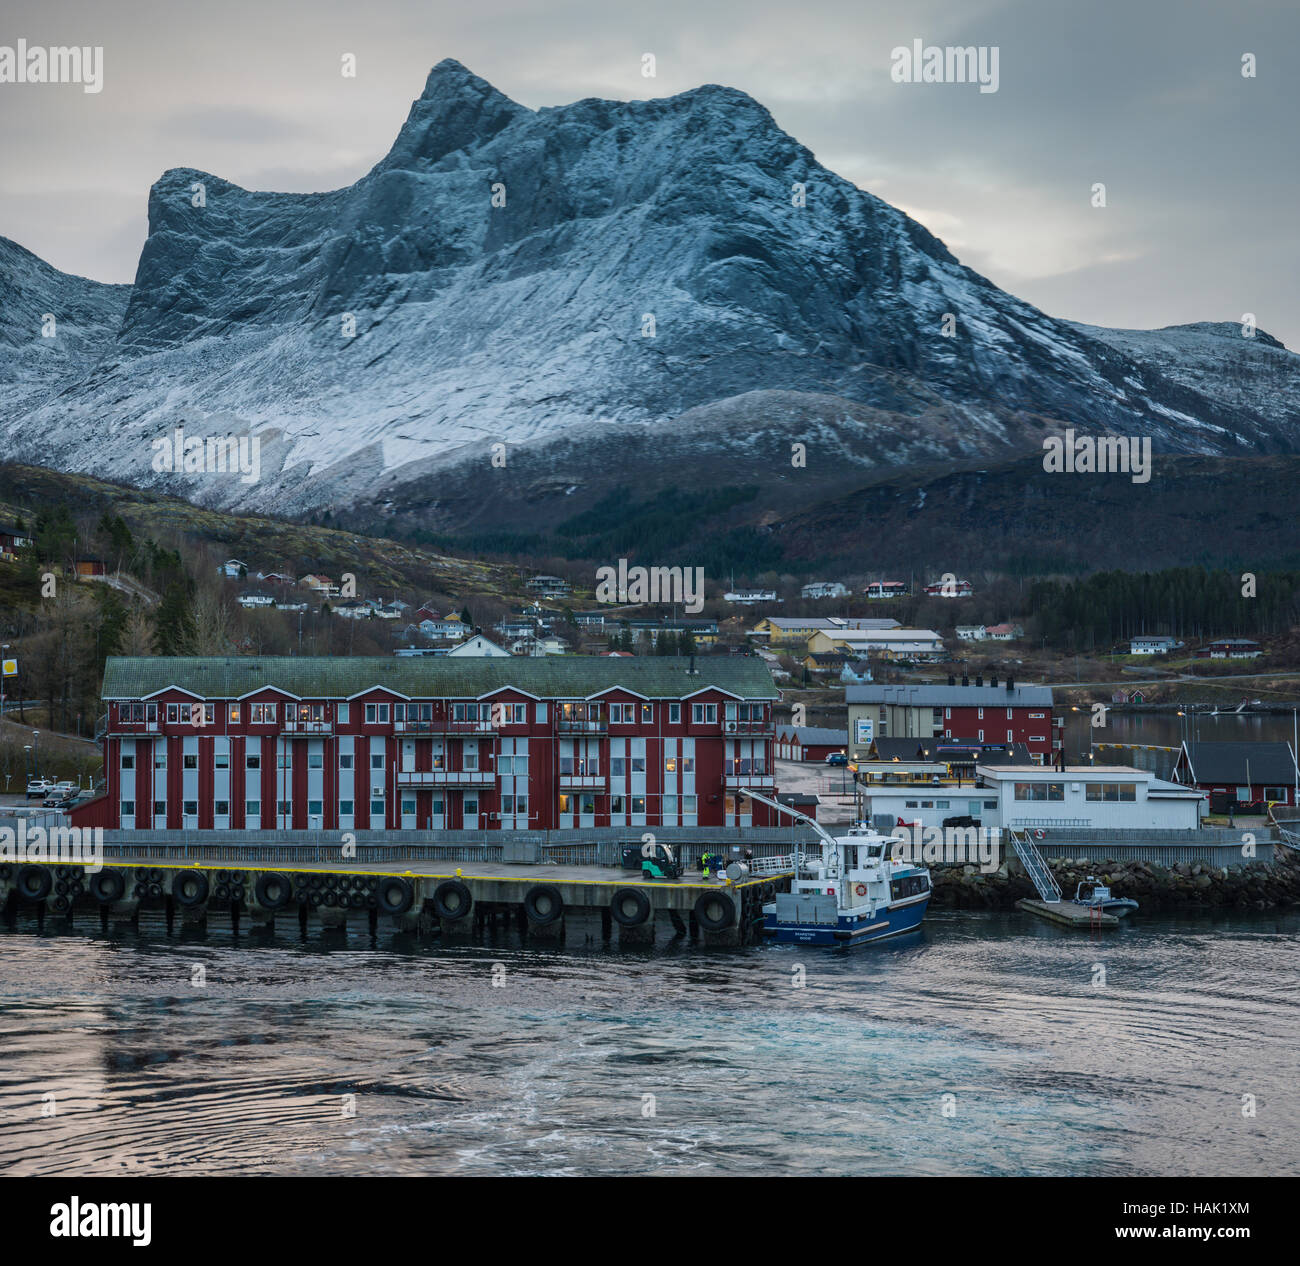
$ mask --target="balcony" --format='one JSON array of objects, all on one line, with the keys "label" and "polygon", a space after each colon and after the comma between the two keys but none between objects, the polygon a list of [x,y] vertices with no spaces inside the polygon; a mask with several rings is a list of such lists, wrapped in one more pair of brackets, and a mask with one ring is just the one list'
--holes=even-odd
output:
[{"label": "balcony", "polygon": [[100,738],[105,734],[117,737],[128,737],[160,733],[160,725],[158,721],[109,721],[107,717],[102,717],[96,733],[96,739]]},{"label": "balcony", "polygon": [[439,735],[462,735],[471,734],[494,735],[499,727],[491,720],[454,720],[442,717],[443,719],[394,721],[394,729],[396,733]]},{"label": "balcony", "polygon": [[425,771],[398,770],[396,777],[399,787],[417,788],[495,787],[496,774],[489,770],[470,771],[466,770],[454,771],[443,770]]},{"label": "balcony", "polygon": [[559,778],[560,789],[568,791],[597,791],[604,792],[607,788],[607,781],[606,776],[598,774],[568,774],[560,773]]},{"label": "balcony", "polygon": [[728,773],[723,776],[725,789],[731,790],[745,788],[770,789],[775,787],[775,773],[758,774],[752,773],[746,774]]},{"label": "balcony", "polygon": [[286,720],[284,726],[284,732],[294,734],[317,734],[328,735],[333,733],[334,729],[333,722],[328,720],[304,720],[295,718]]},{"label": "balcony", "polygon": [[740,720],[726,719],[723,723],[723,731],[729,735],[765,735],[774,733],[774,726],[772,721],[762,720]]},{"label": "balcony", "polygon": [[609,724],[607,717],[593,718],[565,717],[561,716],[557,721],[557,732],[568,734],[604,734],[608,732]]}]

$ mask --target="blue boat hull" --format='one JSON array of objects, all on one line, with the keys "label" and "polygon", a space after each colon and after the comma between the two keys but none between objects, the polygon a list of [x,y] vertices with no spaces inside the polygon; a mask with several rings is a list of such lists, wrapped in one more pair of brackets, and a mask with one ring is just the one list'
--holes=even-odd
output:
[{"label": "blue boat hull", "polygon": [[888,908],[872,917],[841,915],[836,924],[779,923],[774,912],[764,915],[764,934],[781,943],[790,943],[829,946],[852,946],[885,939],[916,930],[920,926],[930,899],[928,893],[924,899]]}]

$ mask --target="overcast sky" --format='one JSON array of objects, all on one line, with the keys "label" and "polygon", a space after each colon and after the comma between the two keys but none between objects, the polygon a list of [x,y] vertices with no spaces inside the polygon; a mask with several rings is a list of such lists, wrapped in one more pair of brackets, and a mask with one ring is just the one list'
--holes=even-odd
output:
[{"label": "overcast sky", "polygon": [[[62,269],[102,280],[130,281],[145,233],[147,188],[169,166],[199,167],[251,189],[313,191],[352,183],[386,153],[433,63],[453,56],[521,104],[536,108],[593,96],[627,99],[669,95],[709,81],[752,94],[825,165],[923,221],[965,263],[1053,315],[1126,328],[1257,315],[1258,325],[1300,349],[1297,119],[1300,115],[1300,7],[1295,0],[693,0],[456,0],[3,0],[0,45],[103,45],[105,87],[95,96],[71,85],[0,85],[0,231]],[[1000,89],[895,83],[890,78],[890,50],[919,38],[929,45],[997,46]],[[340,76],[342,54],[357,55],[357,79]],[[1244,53],[1258,56],[1257,78],[1240,73]],[[641,77],[641,56],[655,54],[657,77]],[[1096,182],[1107,185],[1107,208],[1090,205]]]}]

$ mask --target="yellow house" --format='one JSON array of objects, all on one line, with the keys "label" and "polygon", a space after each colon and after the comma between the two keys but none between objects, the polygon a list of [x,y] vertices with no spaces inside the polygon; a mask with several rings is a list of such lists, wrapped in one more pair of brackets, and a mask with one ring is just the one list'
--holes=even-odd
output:
[{"label": "yellow house", "polygon": [[814,633],[832,626],[827,618],[809,617],[804,619],[778,617],[761,619],[750,632],[751,636],[766,638],[770,644],[792,644],[806,642]]}]

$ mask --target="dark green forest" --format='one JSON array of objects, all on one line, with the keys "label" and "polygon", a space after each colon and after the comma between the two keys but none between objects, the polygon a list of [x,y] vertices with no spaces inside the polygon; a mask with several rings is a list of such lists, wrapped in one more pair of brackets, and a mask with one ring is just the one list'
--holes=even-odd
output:
[{"label": "dark green forest", "polygon": [[1169,635],[1180,638],[1251,637],[1283,631],[1300,620],[1300,571],[1264,572],[1254,577],[1252,597],[1249,574],[1187,567],[1144,573],[1108,571],[1073,580],[1044,580],[1030,586],[1027,615],[1033,616],[1048,645],[1079,650],[1101,649],[1140,634]]}]

